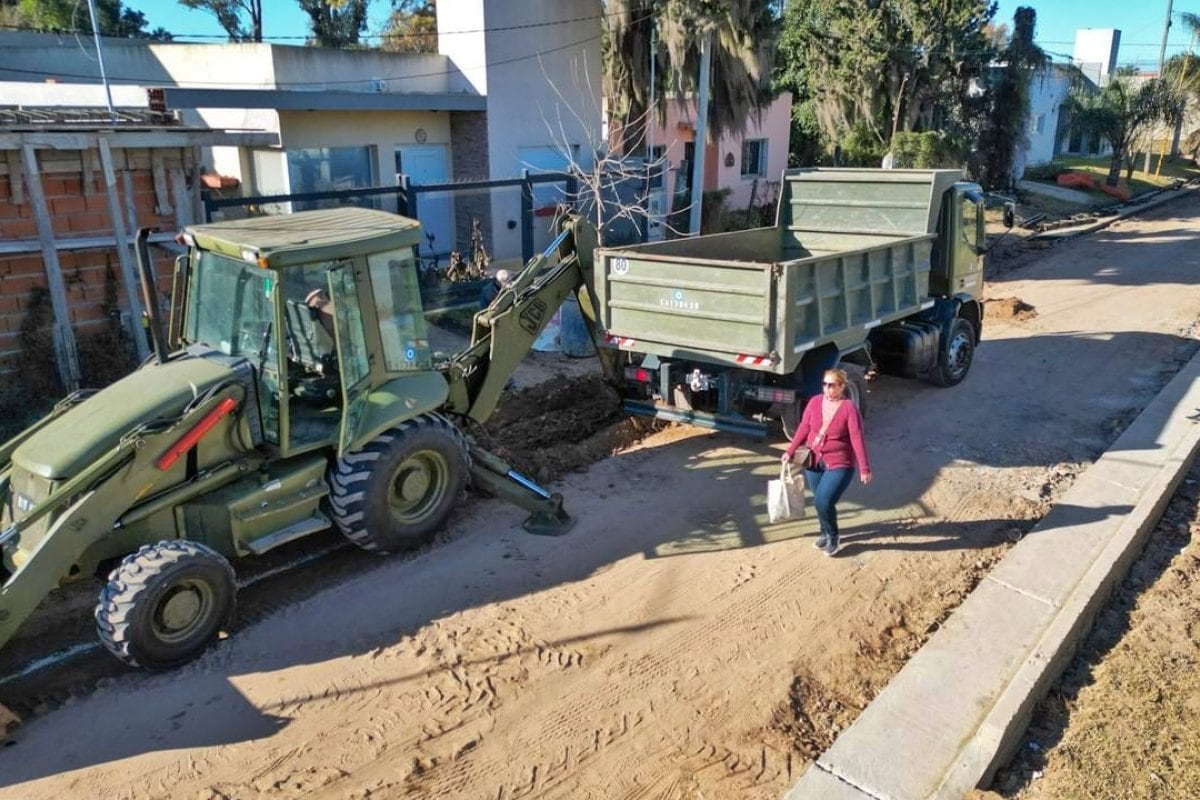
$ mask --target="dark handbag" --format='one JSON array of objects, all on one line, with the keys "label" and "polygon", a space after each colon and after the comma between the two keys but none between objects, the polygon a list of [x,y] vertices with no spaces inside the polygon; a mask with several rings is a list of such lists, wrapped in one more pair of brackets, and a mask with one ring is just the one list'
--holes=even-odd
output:
[{"label": "dark handbag", "polygon": [[815,468],[816,462],[815,455],[812,449],[806,446],[800,446],[796,448],[792,461],[796,464],[805,469],[811,469]]}]

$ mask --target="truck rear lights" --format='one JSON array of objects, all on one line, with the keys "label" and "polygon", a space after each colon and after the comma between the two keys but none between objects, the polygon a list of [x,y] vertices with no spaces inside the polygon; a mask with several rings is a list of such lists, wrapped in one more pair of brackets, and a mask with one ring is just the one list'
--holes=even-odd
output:
[{"label": "truck rear lights", "polygon": [[794,390],[768,386],[760,386],[755,389],[754,395],[757,400],[764,402],[768,402],[784,404],[790,404],[795,401],[796,393]]},{"label": "truck rear lights", "polygon": [[156,465],[159,470],[165,471],[171,467],[180,456],[188,451],[214,427],[220,420],[237,406],[237,401],[232,398],[225,398],[220,404],[203,418],[157,460]]},{"label": "truck rear lights", "polygon": [[650,383],[654,378],[652,371],[639,367],[630,366],[624,368],[624,373],[627,380],[643,383]]}]

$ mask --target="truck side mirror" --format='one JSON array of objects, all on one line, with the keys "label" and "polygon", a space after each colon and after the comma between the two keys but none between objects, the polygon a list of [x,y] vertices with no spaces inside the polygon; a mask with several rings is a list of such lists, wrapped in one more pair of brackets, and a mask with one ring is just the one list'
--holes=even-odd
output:
[{"label": "truck side mirror", "polygon": [[1015,204],[1012,202],[1005,202],[1003,209],[1003,223],[1006,228],[1011,229],[1015,223]]}]

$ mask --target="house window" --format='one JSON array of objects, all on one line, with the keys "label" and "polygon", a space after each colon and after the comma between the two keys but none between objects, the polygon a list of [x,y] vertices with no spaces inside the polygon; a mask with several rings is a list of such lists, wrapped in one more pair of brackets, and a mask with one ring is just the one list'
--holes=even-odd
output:
[{"label": "house window", "polygon": [[742,148],[741,175],[745,177],[761,177],[766,175],[767,165],[767,139],[748,139],[743,141]]},{"label": "house window", "polygon": [[[302,193],[364,188],[372,186],[370,147],[307,148],[287,151],[287,164],[291,193]],[[304,203],[296,202],[296,210],[319,207],[318,203],[308,202]]]},{"label": "house window", "polygon": [[1035,133],[1040,134],[1044,132],[1046,115],[1044,114],[1038,114],[1030,119],[1029,127],[1030,133]]}]

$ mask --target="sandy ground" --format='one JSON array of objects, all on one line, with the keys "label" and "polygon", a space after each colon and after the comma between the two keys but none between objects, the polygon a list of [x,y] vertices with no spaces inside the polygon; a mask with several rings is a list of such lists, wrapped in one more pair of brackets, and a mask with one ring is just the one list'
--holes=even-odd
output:
[{"label": "sandy ground", "polygon": [[[467,505],[433,548],[357,571],[336,567],[305,572],[313,589],[256,614],[196,663],[166,675],[115,673],[90,690],[46,701],[0,753],[0,797],[208,798],[311,797],[362,798],[767,798],[781,795],[810,760],[830,743],[998,559],[1196,350],[1198,202],[1190,202],[1067,244],[992,281],[988,294],[1030,306],[1023,318],[994,303],[972,373],[963,385],[947,390],[886,377],[875,382],[867,428],[877,482],[851,488],[843,503],[844,548],[836,560],[812,548],[815,522],[767,525],[764,492],[783,442],[756,443],[684,428],[667,428],[557,484],[578,524],[564,539],[535,538],[519,531],[520,512],[493,500]],[[0,702],[30,705],[11,691],[51,697],[36,678],[0,687]]]}]

